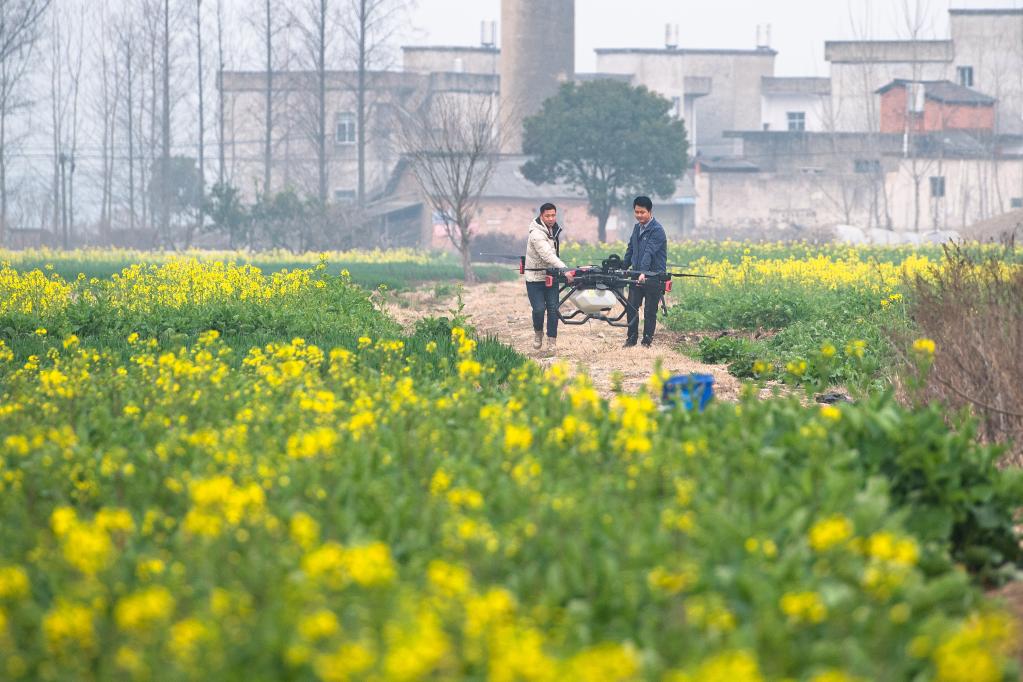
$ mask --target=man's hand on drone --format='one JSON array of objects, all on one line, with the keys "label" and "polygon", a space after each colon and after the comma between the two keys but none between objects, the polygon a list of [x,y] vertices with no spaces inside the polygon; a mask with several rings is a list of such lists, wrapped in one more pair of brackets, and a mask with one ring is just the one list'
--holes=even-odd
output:
[{"label": "man's hand on drone", "polygon": [[571,271],[566,271],[565,276],[567,283],[571,283],[575,280],[574,271],[569,270]]},{"label": "man's hand on drone", "polygon": [[646,275],[641,273],[637,279],[637,280],[640,284],[644,283],[646,279]]}]

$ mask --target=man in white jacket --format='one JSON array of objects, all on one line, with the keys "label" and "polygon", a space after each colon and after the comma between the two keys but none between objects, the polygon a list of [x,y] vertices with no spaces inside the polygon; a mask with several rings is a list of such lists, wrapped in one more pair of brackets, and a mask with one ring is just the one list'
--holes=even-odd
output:
[{"label": "man in white jacket", "polygon": [[[546,313],[546,330],[549,352],[556,352],[557,328],[558,324],[559,290],[558,286],[546,287],[546,274],[542,269],[567,269],[566,264],[559,258],[561,228],[557,222],[557,210],[554,204],[546,203],[541,206],[539,216],[530,223],[526,250],[525,275],[527,291],[532,311],[533,326],[535,335],[533,348],[539,351],[542,347],[544,328],[544,319]],[[571,274],[565,274],[570,283],[573,279]]]}]

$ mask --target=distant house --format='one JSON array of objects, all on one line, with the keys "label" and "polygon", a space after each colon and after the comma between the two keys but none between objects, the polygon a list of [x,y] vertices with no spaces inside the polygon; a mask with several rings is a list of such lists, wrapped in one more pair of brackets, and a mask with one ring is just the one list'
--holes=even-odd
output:
[{"label": "distant house", "polygon": [[[542,203],[552,202],[558,207],[559,221],[565,230],[565,241],[597,242],[597,220],[589,211],[588,200],[583,192],[574,190],[563,184],[548,184],[536,185],[522,176],[521,167],[530,157],[519,155],[500,155],[497,160],[491,179],[481,195],[477,218],[471,229],[481,250],[524,247],[529,224],[535,218]],[[431,248],[449,248],[442,217],[432,211],[407,164],[398,168],[392,189],[406,208],[417,207],[416,212],[408,215],[419,221],[420,245]],[[691,234],[695,227],[696,193],[691,175],[687,174],[678,183],[672,197],[654,197],[655,213],[672,239]],[[625,196],[620,206],[612,210],[607,227],[607,241],[627,240],[634,222],[631,203],[633,196]]]},{"label": "distant house", "polygon": [[953,130],[994,131],[996,120],[996,99],[968,87],[945,80],[931,81],[915,81],[896,79],[878,90],[881,116],[880,129],[882,133],[901,133],[905,131],[925,133]]},{"label": "distant house", "polygon": [[764,76],[761,80],[761,95],[762,123],[764,131],[812,132],[826,130],[831,94],[831,84],[829,78],[801,77],[782,77]]}]

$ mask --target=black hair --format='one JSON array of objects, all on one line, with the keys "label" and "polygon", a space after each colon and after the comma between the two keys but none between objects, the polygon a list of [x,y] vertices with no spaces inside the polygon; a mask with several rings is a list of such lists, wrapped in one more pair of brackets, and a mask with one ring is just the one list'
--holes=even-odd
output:
[{"label": "black hair", "polygon": [[652,211],[653,205],[652,201],[649,197],[645,196],[638,196],[634,199],[633,206],[634,208],[638,206],[644,208],[648,211]]},{"label": "black hair", "polygon": [[541,215],[545,212],[549,210],[557,210],[555,205],[551,203],[545,203],[540,207],[539,212]]}]

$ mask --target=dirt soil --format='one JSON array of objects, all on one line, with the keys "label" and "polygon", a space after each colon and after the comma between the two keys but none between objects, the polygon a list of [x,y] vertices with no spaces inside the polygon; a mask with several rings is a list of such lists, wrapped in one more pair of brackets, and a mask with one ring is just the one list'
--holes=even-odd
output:
[{"label": "dirt soil", "polygon": [[[556,356],[549,354],[545,348],[539,352],[532,348],[533,334],[530,308],[523,283],[519,281],[475,285],[464,288],[462,295],[464,313],[481,335],[492,335],[543,366],[559,361],[585,370],[603,397],[612,396],[613,374],[620,373],[624,392],[633,393],[649,379],[659,359],[663,368],[673,374],[703,373],[713,375],[715,397],[733,402],[739,398],[740,381],[728,373],[726,366],[704,364],[683,355],[675,350],[685,339],[659,325],[651,348],[635,347],[627,349],[622,347],[627,331],[594,320],[580,326],[559,325]],[[421,317],[448,315],[456,306],[456,297],[437,299],[430,290],[399,294],[399,302],[388,305],[388,312],[402,325],[408,327]]]}]

